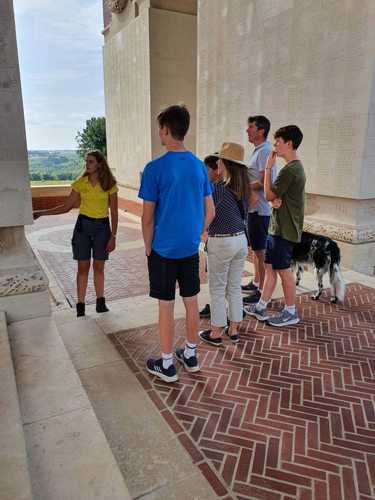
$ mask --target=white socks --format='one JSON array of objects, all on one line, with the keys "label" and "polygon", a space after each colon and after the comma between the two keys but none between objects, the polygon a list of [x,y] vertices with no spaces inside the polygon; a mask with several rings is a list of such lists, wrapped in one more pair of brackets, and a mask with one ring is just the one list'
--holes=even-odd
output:
[{"label": "white socks", "polygon": [[[164,369],[168,369],[172,364],[173,366],[173,352],[171,353],[163,353],[162,351],[162,361],[163,367]],[[183,354],[186,359],[188,359],[194,356],[195,356],[195,352],[196,344],[191,344],[186,341],[186,345],[184,349],[184,354]]]},{"label": "white socks", "polygon": [[186,340],[186,346],[184,350],[184,356],[187,360],[188,359],[191,357],[195,356],[195,350],[196,344],[189,344]]},{"label": "white socks", "polygon": [[285,305],[284,310],[288,311],[290,314],[294,315],[295,313],[295,305],[291,306],[289,306]]},{"label": "white socks", "polygon": [[168,369],[173,363],[173,352],[171,353],[166,354],[162,352],[162,361],[163,367],[164,369]]},{"label": "white socks", "polygon": [[257,310],[259,311],[266,308],[268,304],[269,301],[265,301],[261,299],[260,299],[257,304],[256,307]]}]

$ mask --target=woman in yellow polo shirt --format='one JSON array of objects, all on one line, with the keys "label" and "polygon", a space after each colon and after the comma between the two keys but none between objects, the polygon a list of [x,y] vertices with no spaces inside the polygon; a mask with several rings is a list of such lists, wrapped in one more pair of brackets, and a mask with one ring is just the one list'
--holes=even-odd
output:
[{"label": "woman in yellow polo shirt", "polygon": [[[56,215],[68,212],[80,201],[79,215],[74,230],[72,240],[73,258],[78,261],[77,284],[77,316],[85,316],[85,298],[92,253],[93,260],[94,282],[96,294],[96,312],[108,312],[105,302],[104,293],[104,266],[110,252],[115,249],[118,220],[118,205],[116,180],[110,170],[105,156],[99,150],[91,150],[86,155],[86,171],[72,185],[72,191],[63,205],[47,210],[34,212],[34,219],[47,215]],[[109,220],[109,207],[111,212],[111,226]]]}]

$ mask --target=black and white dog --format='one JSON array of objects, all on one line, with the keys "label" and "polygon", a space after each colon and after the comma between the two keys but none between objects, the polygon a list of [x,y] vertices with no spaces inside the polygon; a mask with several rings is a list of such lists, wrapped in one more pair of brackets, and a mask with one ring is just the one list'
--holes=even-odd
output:
[{"label": "black and white dog", "polygon": [[331,303],[337,303],[338,300],[343,301],[345,292],[345,286],[340,267],[340,251],[338,245],[330,238],[305,232],[303,231],[301,241],[295,245],[292,256],[292,267],[297,268],[296,279],[296,285],[300,284],[299,283],[304,269],[303,264],[313,265],[314,269],[314,273],[318,283],[318,291],[310,297],[314,300],[318,300],[323,290],[323,275],[329,271],[330,281],[332,292]]}]

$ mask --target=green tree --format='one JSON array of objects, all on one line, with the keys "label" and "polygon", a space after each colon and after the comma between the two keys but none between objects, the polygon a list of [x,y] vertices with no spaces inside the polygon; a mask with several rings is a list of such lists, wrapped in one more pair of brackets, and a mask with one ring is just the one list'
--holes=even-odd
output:
[{"label": "green tree", "polygon": [[85,158],[86,152],[91,149],[97,149],[101,151],[107,157],[106,139],[105,118],[103,117],[93,117],[86,121],[86,126],[81,133],[79,130],[76,137],[78,147],[77,149],[77,153],[80,157]]}]

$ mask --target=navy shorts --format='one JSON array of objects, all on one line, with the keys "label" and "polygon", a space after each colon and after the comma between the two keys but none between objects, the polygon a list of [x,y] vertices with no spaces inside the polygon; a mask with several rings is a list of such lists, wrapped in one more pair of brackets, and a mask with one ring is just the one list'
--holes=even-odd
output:
[{"label": "navy shorts", "polygon": [[266,246],[270,216],[260,216],[257,211],[253,213],[248,213],[248,231],[251,247],[253,251],[258,250],[265,250]]},{"label": "navy shorts", "polygon": [[197,295],[200,290],[199,267],[199,257],[198,253],[184,258],[176,259],[165,258],[153,250],[148,257],[148,265],[150,285],[150,296],[160,300],[171,301],[175,299],[176,281],[179,285],[181,297],[191,297]]},{"label": "navy shorts", "polygon": [[108,217],[101,219],[94,219],[79,215],[76,224],[74,228],[72,240],[73,259],[81,261],[91,260],[91,254],[93,258],[97,260],[108,260],[108,254],[106,251],[106,247],[111,235],[110,225]]},{"label": "navy shorts", "polygon": [[264,262],[267,264],[272,264],[272,268],[275,270],[281,270],[290,268],[292,255],[293,250],[295,243],[284,239],[280,236],[268,235],[265,252],[265,257]]}]

